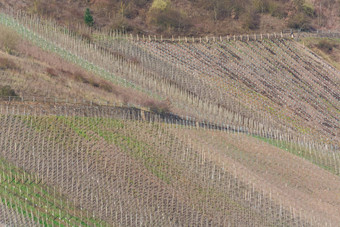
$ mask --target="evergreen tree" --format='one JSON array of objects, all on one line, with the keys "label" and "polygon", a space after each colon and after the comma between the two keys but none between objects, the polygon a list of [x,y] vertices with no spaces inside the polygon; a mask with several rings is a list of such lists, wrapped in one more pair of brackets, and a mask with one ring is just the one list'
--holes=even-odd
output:
[{"label": "evergreen tree", "polygon": [[89,26],[93,26],[94,22],[94,21],[89,8],[87,8],[85,12],[85,14],[84,18],[85,24],[87,24]]}]

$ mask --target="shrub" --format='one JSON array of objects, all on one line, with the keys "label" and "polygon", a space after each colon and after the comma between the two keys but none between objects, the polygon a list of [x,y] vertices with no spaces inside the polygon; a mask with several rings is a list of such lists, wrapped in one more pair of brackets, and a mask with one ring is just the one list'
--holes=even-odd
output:
[{"label": "shrub", "polygon": [[170,108],[171,104],[169,100],[164,100],[166,101],[159,102],[157,103],[153,101],[147,101],[146,105],[150,110],[151,111],[158,114],[165,114],[170,113]]},{"label": "shrub", "polygon": [[288,14],[285,10],[284,7],[274,4],[273,4],[271,5],[270,6],[269,11],[271,15],[271,16],[276,17],[282,19],[282,18],[286,18]]},{"label": "shrub", "polygon": [[89,26],[93,26],[94,22],[94,21],[89,8],[87,8],[85,12],[84,18],[85,24],[87,24]]},{"label": "shrub", "polygon": [[242,27],[245,29],[250,30],[254,30],[258,28],[260,24],[260,18],[258,14],[255,11],[251,11],[246,13],[243,15],[243,20]]},{"label": "shrub", "polygon": [[253,6],[258,13],[267,13],[269,12],[270,4],[268,0],[253,0],[252,5],[253,3]]},{"label": "shrub", "polygon": [[319,42],[316,46],[323,51],[329,53],[333,51],[333,47],[334,48],[338,46],[336,44],[331,42],[331,41],[324,39],[320,41]]},{"label": "shrub", "polygon": [[6,52],[11,54],[16,50],[18,45],[20,41],[21,40],[19,35],[13,30],[7,27],[0,25],[0,48],[3,48]]},{"label": "shrub", "polygon": [[77,70],[74,74],[73,73],[71,77],[75,80],[75,81],[88,84],[92,84],[90,82],[82,72],[78,71]]},{"label": "shrub", "polygon": [[310,5],[306,4],[305,4],[302,6],[302,10],[304,13],[306,15],[313,18],[314,16],[315,18],[316,14],[314,7]]},{"label": "shrub", "polygon": [[9,58],[4,58],[0,57],[0,69],[4,70],[9,69],[15,69],[16,67],[16,65],[13,60],[7,59]]},{"label": "shrub", "polygon": [[100,88],[108,92],[113,92],[113,90],[112,86],[104,81],[101,81],[101,83],[99,85]]},{"label": "shrub", "polygon": [[303,31],[307,31],[311,29],[311,21],[309,17],[307,16],[302,12],[298,13],[297,13],[290,17],[288,21],[288,27],[295,29],[300,29]]},{"label": "shrub", "polygon": [[155,0],[152,5],[148,13],[148,22],[152,24],[156,25],[162,30],[170,30],[174,28],[180,30],[184,30],[190,27],[191,25],[186,16],[183,12],[179,10],[173,9],[169,0]]},{"label": "shrub", "polygon": [[198,1],[190,0],[196,2],[197,2],[198,6],[213,12],[213,16],[214,20],[222,20],[228,17],[230,17],[234,19],[237,19],[239,15],[240,11],[242,7],[241,6],[242,3],[240,1],[230,0],[208,0],[210,1],[202,0],[196,0]]},{"label": "shrub", "polygon": [[171,3],[170,0],[154,0],[151,6],[150,10],[153,11],[151,10],[156,10],[165,11],[165,10],[170,8],[171,7]]},{"label": "shrub", "polygon": [[134,4],[138,7],[141,8],[145,6],[150,0],[133,0]]},{"label": "shrub", "polygon": [[0,86],[0,97],[6,97],[13,96],[17,96],[17,95],[13,89],[12,90],[10,86]]},{"label": "shrub", "polygon": [[53,77],[57,77],[58,76],[58,72],[54,69],[49,67],[46,68],[46,72],[49,76]]}]

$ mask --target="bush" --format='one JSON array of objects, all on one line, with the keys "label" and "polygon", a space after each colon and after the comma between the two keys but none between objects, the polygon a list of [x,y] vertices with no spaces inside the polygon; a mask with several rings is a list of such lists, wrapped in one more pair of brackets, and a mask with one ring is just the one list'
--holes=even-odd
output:
[{"label": "bush", "polygon": [[16,50],[18,45],[20,41],[21,40],[19,35],[13,30],[7,27],[0,25],[0,48],[3,48],[6,52],[11,54]]},{"label": "bush", "polygon": [[89,26],[93,26],[94,22],[94,21],[89,8],[87,8],[85,12],[84,18],[85,24]]},{"label": "bush", "polygon": [[304,13],[306,15],[313,18],[316,17],[316,13],[314,8],[312,8],[314,7],[307,4],[305,4],[302,6],[302,10]]},{"label": "bush", "polygon": [[300,29],[303,31],[307,31],[311,29],[312,29],[311,22],[310,18],[307,16],[302,12],[295,14],[289,18],[288,23],[288,27],[295,29]]},{"label": "bush", "polygon": [[170,0],[154,0],[151,6],[150,10],[153,11],[151,10],[156,10],[165,11],[165,10],[170,8],[171,7],[171,3]]},{"label": "bush", "polygon": [[338,46],[336,44],[331,42],[331,41],[323,39],[324,40],[319,41],[319,42],[316,46],[323,51],[329,53],[333,51],[333,47],[334,48]]},{"label": "bush", "polygon": [[269,11],[270,6],[270,2],[267,0],[253,0],[252,5],[253,3],[253,6],[258,13],[268,13]]},{"label": "bush", "polygon": [[49,76],[54,77],[58,77],[58,73],[57,70],[56,70],[53,68],[47,67],[46,70],[46,72]]},{"label": "bush", "polygon": [[272,2],[269,6],[268,10],[271,16],[276,17],[282,19],[282,18],[286,18],[288,14],[285,9],[284,6],[281,5],[276,3],[277,2]]},{"label": "bush", "polygon": [[15,69],[17,67],[15,63],[13,63],[15,62],[7,58],[4,58],[0,57],[0,69],[2,70],[11,69]]},{"label": "bush", "polygon": [[153,101],[148,101],[146,104],[146,105],[150,110],[151,111],[158,114],[165,114],[170,113],[170,107],[171,105],[169,100],[164,100],[166,101],[159,102],[157,103]]},{"label": "bush", "polygon": [[0,97],[6,97],[13,96],[11,97],[17,96],[17,95],[13,89],[12,90],[10,86],[0,86]]},{"label": "bush", "polygon": [[174,28],[178,30],[184,30],[190,27],[191,25],[186,16],[184,13],[178,10],[172,8],[171,4],[169,0],[155,0],[152,5],[148,13],[148,22],[152,24],[156,25],[162,30],[170,30]]},{"label": "bush", "polygon": [[260,24],[260,18],[258,14],[254,11],[250,11],[250,12],[244,14],[243,16],[243,20],[242,27],[245,29],[250,30],[254,30],[258,28]]},{"label": "bush", "polygon": [[141,8],[145,6],[150,0],[133,0],[134,4],[138,7]]}]

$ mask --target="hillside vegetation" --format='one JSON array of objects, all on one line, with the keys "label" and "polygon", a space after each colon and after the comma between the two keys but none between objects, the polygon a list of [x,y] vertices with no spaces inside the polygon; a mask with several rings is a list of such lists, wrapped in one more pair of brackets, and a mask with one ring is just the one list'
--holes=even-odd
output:
[{"label": "hillside vegetation", "polygon": [[[132,40],[119,35],[93,34],[93,43],[54,24],[44,23],[37,20],[30,22],[25,17],[19,18],[24,24],[18,24],[11,19],[3,17],[6,23],[13,24],[14,28],[34,43],[47,51],[52,52],[125,89],[141,92],[159,102],[167,102],[171,107],[171,111],[180,115],[186,115],[201,120],[213,122],[220,124],[238,125],[247,129],[263,133],[268,132],[277,136],[298,141],[308,139],[316,142],[325,143],[339,144],[337,119],[339,110],[337,104],[339,77],[336,69],[328,65],[312,52],[292,40],[275,38],[258,37],[253,41],[246,41],[252,37],[244,36],[242,42],[230,36],[227,40],[217,41],[196,39],[195,43],[177,42],[165,42],[140,38]],[[146,101],[150,106],[153,102]],[[23,29],[27,25],[30,29]],[[52,34],[48,29],[54,30]]]},{"label": "hillside vegetation", "polygon": [[[274,33],[258,35],[163,38],[140,34],[135,35],[114,31],[99,30],[98,20],[92,28],[77,25],[65,26],[51,19],[47,20],[23,12],[8,10],[0,13],[0,224],[19,226],[338,226],[340,209],[339,96],[340,74],[336,63],[339,39],[335,38],[303,38],[300,44],[287,33]],[[131,1],[130,5],[150,6],[145,15],[161,18],[169,13],[185,18],[185,12],[177,13],[173,7],[180,2],[160,1]],[[80,2],[70,0],[68,4],[83,7],[110,4],[113,8],[117,2],[103,1]],[[64,1],[34,1],[35,10],[44,5],[53,9]],[[32,8],[30,1],[9,2],[14,7]],[[193,5],[211,12],[205,1],[189,1]],[[146,23],[157,27],[157,22],[150,19]],[[249,8],[245,3],[238,17]],[[227,20],[216,15],[215,20]],[[59,14],[64,16],[65,11],[60,9]]]},{"label": "hillside vegetation", "polygon": [[74,0],[53,0],[49,1],[39,0],[20,0],[16,1],[2,0],[3,5],[42,16],[51,17],[63,24],[73,25],[77,23],[84,24],[84,15],[87,7],[89,8],[94,19],[94,26],[108,29],[125,30],[129,32],[145,34],[162,34],[166,36],[176,35],[197,36],[210,34],[219,35],[247,33],[253,31],[265,33],[287,29],[300,29],[304,30],[323,29],[339,30],[339,1],[329,0],[257,0],[253,1],[249,0],[168,0],[92,0],[88,1]]},{"label": "hillside vegetation", "polygon": [[301,40],[301,42],[321,57],[330,64],[337,68],[339,71],[340,69],[340,39],[330,39],[306,38]]}]

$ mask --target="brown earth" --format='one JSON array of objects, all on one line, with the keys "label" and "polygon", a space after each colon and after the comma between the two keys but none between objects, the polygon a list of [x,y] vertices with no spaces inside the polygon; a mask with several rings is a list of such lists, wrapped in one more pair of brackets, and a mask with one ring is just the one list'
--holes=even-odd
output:
[{"label": "brown earth", "polygon": [[297,213],[308,218],[313,217],[321,223],[328,223],[336,227],[340,222],[340,187],[340,179],[339,177],[307,161],[288,152],[251,137],[240,134],[227,134],[223,132],[213,132],[190,130],[182,130],[183,135],[187,135],[192,144],[196,147],[200,147],[207,152],[205,154],[207,159],[226,169],[230,172],[234,172],[238,178],[253,185],[259,191],[263,191],[275,201],[281,203],[285,206],[294,208]]}]

